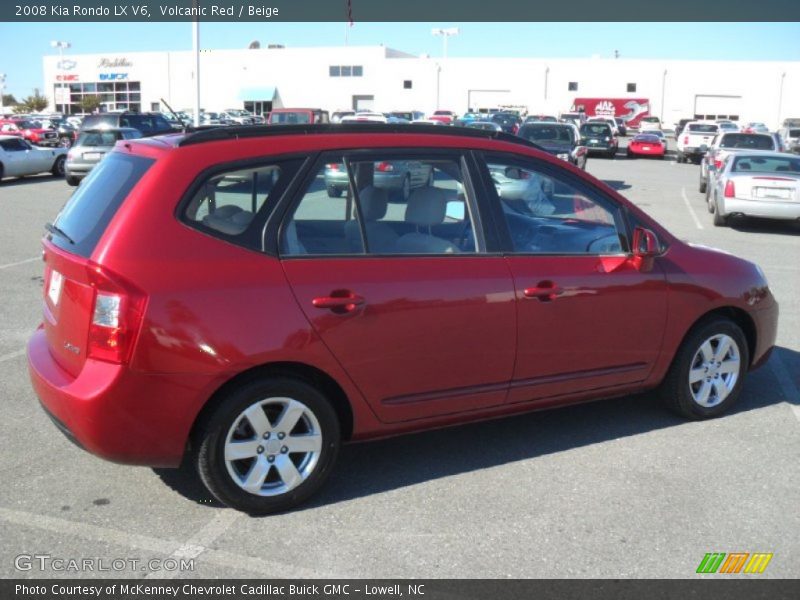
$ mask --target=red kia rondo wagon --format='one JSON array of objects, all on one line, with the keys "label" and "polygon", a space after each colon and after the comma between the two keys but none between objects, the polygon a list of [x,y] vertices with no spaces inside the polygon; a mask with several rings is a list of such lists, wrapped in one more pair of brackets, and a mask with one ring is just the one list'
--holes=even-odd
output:
[{"label": "red kia rondo wagon", "polygon": [[[32,386],[57,427],[88,452],[122,463],[170,467],[191,459],[208,490],[224,504],[255,514],[283,510],[301,503],[319,489],[332,469],[340,444],[659,388],[668,406],[692,420],[720,415],[737,400],[746,373],[766,361],[776,336],[778,307],[758,266],[725,253],[683,243],[605,184],[525,141],[504,134],[454,128],[371,125],[231,127],[122,142],[90,174],[61,211],[44,240],[43,322],[27,345]],[[343,196],[330,198],[325,185],[326,164],[345,168],[349,184]],[[401,164],[404,173],[425,172],[425,181],[390,189],[375,183]]]}]

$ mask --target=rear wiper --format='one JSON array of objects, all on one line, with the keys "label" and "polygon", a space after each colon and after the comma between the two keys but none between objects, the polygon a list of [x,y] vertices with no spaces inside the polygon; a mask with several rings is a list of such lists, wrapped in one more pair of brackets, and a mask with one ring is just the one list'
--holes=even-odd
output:
[{"label": "rear wiper", "polygon": [[53,224],[49,222],[45,224],[45,229],[49,232],[53,234],[57,235],[67,240],[70,244],[75,245],[75,241],[67,234],[61,229]]}]

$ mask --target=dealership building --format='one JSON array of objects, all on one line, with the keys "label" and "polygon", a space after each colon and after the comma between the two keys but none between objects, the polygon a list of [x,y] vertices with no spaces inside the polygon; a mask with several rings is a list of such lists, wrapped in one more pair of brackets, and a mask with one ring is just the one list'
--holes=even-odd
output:
[{"label": "dealership building", "polygon": [[[578,98],[615,98],[647,103],[650,113],[670,124],[681,118],[730,118],[741,121],[761,121],[774,128],[786,117],[800,117],[800,61],[721,61],[593,58],[444,58],[414,55],[382,46],[357,46],[288,48],[276,45],[265,48],[200,51],[200,106],[209,112],[241,107],[260,114],[279,107],[306,107],[327,109],[420,110],[427,112],[440,108],[461,112],[506,106],[523,107],[529,112],[553,114],[569,110]],[[45,92],[56,111],[81,112],[79,101],[85,95],[99,95],[104,110],[163,110],[162,98],[177,111],[192,107],[195,87],[194,58],[192,51],[110,53],[43,57]]]}]

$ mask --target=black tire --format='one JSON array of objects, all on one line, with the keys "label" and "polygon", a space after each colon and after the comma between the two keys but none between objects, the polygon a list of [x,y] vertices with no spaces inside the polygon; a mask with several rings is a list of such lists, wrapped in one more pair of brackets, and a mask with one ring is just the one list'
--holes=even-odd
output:
[{"label": "black tire", "polygon": [[333,186],[328,186],[327,189],[327,193],[329,197],[333,198],[337,198],[341,197],[342,193],[342,190]]},{"label": "black tire", "polygon": [[676,152],[676,162],[680,164],[684,163],[685,161],[685,157],[682,153],[678,152]]},{"label": "black tire", "polygon": [[51,170],[51,175],[58,177],[64,177],[65,173],[65,168],[66,156],[62,155],[62,156],[57,157]]},{"label": "black tire", "polygon": [[[227,506],[252,514],[269,514],[290,509],[309,499],[324,484],[332,469],[341,443],[340,425],[335,411],[324,395],[316,388],[301,380],[287,377],[277,376],[273,378],[248,383],[234,390],[221,400],[214,411],[199,425],[195,439],[197,448],[194,459],[200,478],[214,497]],[[282,399],[289,398],[303,404],[313,415],[319,425],[322,442],[315,465],[304,480],[296,487],[278,495],[264,496],[246,491],[235,482],[226,465],[225,456],[225,446],[229,430],[241,417],[244,410],[259,402],[268,398]],[[268,466],[270,476],[277,475],[277,470]],[[263,456],[252,458],[251,467],[261,458],[267,459]]]},{"label": "black tire", "polygon": [[2,182],[2,180],[4,176],[4,168],[2,163],[0,163],[0,185]]},{"label": "black tire", "polygon": [[718,205],[715,200],[712,206],[713,214],[713,224],[717,227],[724,227],[728,225],[728,217],[720,214]]},{"label": "black tire", "polygon": [[[689,332],[678,350],[666,377],[659,388],[659,394],[664,402],[671,410],[688,419],[698,420],[716,417],[727,411],[736,401],[740,394],[749,363],[749,350],[746,338],[741,328],[735,322],[723,317],[712,317],[699,323]],[[689,376],[693,360],[705,341],[717,335],[725,335],[732,339],[738,347],[739,361],[739,370],[735,384],[726,398],[712,407],[705,407],[695,401],[689,381]]]},{"label": "black tire", "polygon": [[707,187],[707,181],[706,179],[702,177],[702,169],[701,172],[700,180],[698,188],[700,193],[706,193]]},{"label": "black tire", "polygon": [[80,183],[81,179],[73,176],[67,176],[66,179],[66,183],[71,186],[73,187],[77,187]]},{"label": "black tire", "polygon": [[62,136],[59,140],[59,146],[65,148],[70,148],[72,145],[72,138],[68,136]]}]

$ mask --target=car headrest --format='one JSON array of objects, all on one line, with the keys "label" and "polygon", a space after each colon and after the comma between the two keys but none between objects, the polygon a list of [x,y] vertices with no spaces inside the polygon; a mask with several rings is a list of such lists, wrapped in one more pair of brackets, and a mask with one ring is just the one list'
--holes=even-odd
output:
[{"label": "car headrest", "polygon": [[364,221],[376,221],[382,218],[386,215],[388,207],[388,193],[385,189],[377,188],[373,186],[368,186],[359,192],[360,207]]},{"label": "car headrest", "polygon": [[446,213],[446,195],[444,190],[438,188],[426,186],[413,191],[409,197],[405,215],[405,221],[420,226],[431,226],[440,224],[444,221]]}]

